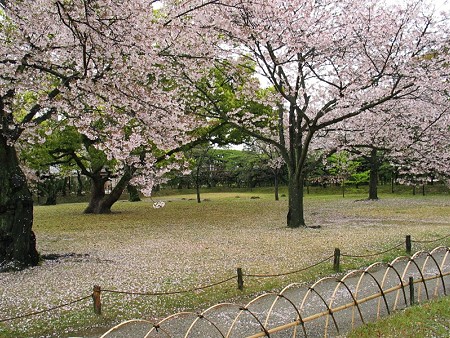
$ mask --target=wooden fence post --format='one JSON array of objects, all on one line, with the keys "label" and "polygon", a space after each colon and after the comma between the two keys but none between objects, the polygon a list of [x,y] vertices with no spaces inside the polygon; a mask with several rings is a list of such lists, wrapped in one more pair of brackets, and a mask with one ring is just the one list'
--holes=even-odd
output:
[{"label": "wooden fence post", "polygon": [[244,280],[243,282],[243,277],[242,268],[237,268],[237,277],[238,289],[242,291],[243,290]]},{"label": "wooden fence post", "polygon": [[413,277],[409,277],[409,282],[410,300],[410,306],[412,306],[415,304],[415,300],[414,283],[414,279]]},{"label": "wooden fence post", "polygon": [[101,315],[101,290],[100,286],[96,285],[94,285],[92,297],[93,298],[94,312],[95,314],[100,315]]},{"label": "wooden fence post", "polygon": [[411,254],[412,248],[411,235],[406,235],[406,252],[409,254]]},{"label": "wooden fence post", "polygon": [[334,256],[333,267],[334,271],[339,272],[340,270],[340,250],[339,248],[335,248],[334,252]]}]

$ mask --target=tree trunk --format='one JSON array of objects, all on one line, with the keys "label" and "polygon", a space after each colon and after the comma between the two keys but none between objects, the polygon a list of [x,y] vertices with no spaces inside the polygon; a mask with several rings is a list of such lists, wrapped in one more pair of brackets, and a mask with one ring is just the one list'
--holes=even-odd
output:
[{"label": "tree trunk", "polygon": [[90,213],[97,214],[108,213],[108,211],[105,211],[102,206],[102,202],[106,195],[105,192],[105,183],[109,180],[105,177],[101,177],[100,172],[94,174],[90,177],[91,181],[91,193],[90,200],[88,206],[83,213]]},{"label": "tree trunk", "polygon": [[378,180],[378,176],[379,162],[377,156],[377,150],[372,148],[369,163],[370,161],[370,168],[369,189],[369,200],[378,200],[377,190]]},{"label": "tree trunk", "polygon": [[201,203],[200,187],[198,183],[196,185],[196,191],[197,203]]},{"label": "tree trunk", "polygon": [[83,213],[102,214],[111,213],[111,208],[115,202],[117,202],[121,196],[123,192],[129,183],[132,177],[131,168],[126,168],[124,173],[119,181],[111,192],[110,194],[106,195],[104,186],[106,181],[108,181],[108,177],[101,177],[100,173],[93,174],[91,177],[91,198],[88,206]]},{"label": "tree trunk", "polygon": [[279,186],[278,173],[278,169],[275,169],[274,172],[274,184],[275,196],[275,200],[278,201],[279,201]]},{"label": "tree trunk", "polygon": [[141,201],[141,200],[138,189],[134,186],[130,184],[128,184],[127,187],[127,191],[129,195],[129,199],[127,199],[131,202],[137,202]]},{"label": "tree trunk", "polygon": [[289,180],[289,187],[288,185],[289,193],[289,209],[287,217],[287,226],[291,228],[306,227],[304,218],[303,195],[303,178],[300,174],[300,177],[296,177],[296,175],[290,175]]},{"label": "tree trunk", "polygon": [[196,171],[195,179],[196,195],[197,199],[197,203],[201,203],[200,188],[200,165],[198,165]]},{"label": "tree trunk", "polygon": [[15,270],[37,265],[39,261],[39,255],[36,249],[36,238],[32,230],[33,218],[33,205],[32,196],[28,188],[25,176],[20,167],[15,148],[7,144],[7,140],[0,135],[0,271]]}]

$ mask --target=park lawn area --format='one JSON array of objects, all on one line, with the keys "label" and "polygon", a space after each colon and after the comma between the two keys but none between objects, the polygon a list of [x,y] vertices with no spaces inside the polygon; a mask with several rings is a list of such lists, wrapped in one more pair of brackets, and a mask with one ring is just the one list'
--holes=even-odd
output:
[{"label": "park lawn area", "polygon": [[[202,194],[203,203],[196,203],[194,194],[160,195],[159,199],[167,202],[164,208],[154,209],[150,200],[135,203],[120,201],[113,208],[113,213],[108,215],[86,215],[82,213],[86,204],[80,203],[36,207],[34,228],[37,237],[38,249],[42,255],[53,255],[54,260],[44,260],[40,266],[23,271],[0,274],[0,291],[2,298],[0,305],[0,320],[43,310],[75,301],[77,302],[49,312],[0,323],[0,337],[81,336],[96,336],[114,323],[133,318],[144,318],[154,321],[179,311],[204,309],[219,302],[232,301],[242,304],[251,297],[266,291],[278,290],[292,282],[312,283],[323,276],[333,274],[332,260],[304,272],[268,279],[245,279],[243,291],[238,291],[235,278],[237,266],[246,274],[274,274],[299,270],[328,258],[337,247],[345,254],[362,255],[383,251],[394,247],[405,241],[405,236],[411,234],[413,241],[437,241],[429,243],[413,242],[413,251],[450,245],[450,238],[438,241],[450,234],[450,196],[446,195],[413,196],[385,194],[377,201],[366,201],[363,194],[347,194],[345,198],[330,194],[312,194],[305,197],[305,217],[308,225],[322,228],[290,229],[286,227],[287,197],[275,201],[269,189],[250,191],[239,190]],[[230,280],[212,288],[168,296],[142,296],[102,292],[102,316],[94,315],[90,295],[95,284],[106,290],[147,293],[186,290],[230,279]],[[400,247],[378,257],[353,259],[345,258],[342,262],[343,269],[353,269],[365,266],[378,260],[387,261],[406,253]]]}]

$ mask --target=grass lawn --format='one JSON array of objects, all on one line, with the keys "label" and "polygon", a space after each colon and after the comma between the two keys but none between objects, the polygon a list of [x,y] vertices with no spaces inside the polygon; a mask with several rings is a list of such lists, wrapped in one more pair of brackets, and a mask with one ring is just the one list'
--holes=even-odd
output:
[{"label": "grass lawn", "polygon": [[[238,291],[235,279],[215,287],[199,291],[169,296],[143,296],[102,293],[103,314],[99,317],[93,313],[90,295],[95,284],[103,289],[140,292],[153,292],[183,290],[205,285],[236,276],[236,267],[241,267],[245,274],[271,274],[298,270],[332,255],[336,246],[345,254],[363,255],[388,249],[404,241],[406,235],[411,235],[413,240],[435,240],[450,234],[450,199],[448,194],[422,196],[382,194],[379,201],[365,201],[366,195],[350,190],[343,199],[339,194],[324,194],[312,193],[305,198],[306,219],[309,226],[321,225],[320,229],[288,229],[285,225],[287,206],[287,197],[275,202],[269,189],[250,191],[238,190],[202,194],[203,203],[197,204],[192,193],[172,195],[162,192],[157,198],[167,202],[163,209],[153,209],[151,200],[134,203],[119,201],[110,215],[83,215],[86,204],[78,203],[35,207],[35,229],[40,253],[44,255],[56,254],[61,256],[56,260],[46,260],[38,267],[23,271],[0,274],[0,320],[61,305],[83,297],[88,298],[48,313],[0,323],[0,337],[32,337],[49,336],[62,337],[90,332],[92,336],[115,323],[132,318],[157,319],[178,311],[203,309],[219,302],[233,300],[240,303],[252,296],[265,291],[280,289],[292,281],[312,283],[322,276],[332,274],[332,261],[301,273],[269,279],[246,278],[244,291]],[[365,259],[343,259],[343,269],[352,269],[364,266],[378,260],[390,260],[405,253],[401,248],[380,257]],[[413,243],[413,251],[433,248],[439,245],[450,245],[450,237],[444,241],[433,243]]]},{"label": "grass lawn", "polygon": [[411,307],[380,320],[374,323],[370,323],[353,331],[346,338],[371,338],[375,337],[394,338],[400,337],[405,338],[430,337],[449,337],[450,329],[450,296],[418,306]]}]

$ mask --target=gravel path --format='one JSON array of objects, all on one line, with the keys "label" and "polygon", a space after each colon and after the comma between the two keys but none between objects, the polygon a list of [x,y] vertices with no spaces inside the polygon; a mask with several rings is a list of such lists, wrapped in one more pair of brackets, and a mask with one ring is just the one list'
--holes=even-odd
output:
[{"label": "gravel path", "polygon": [[[385,298],[377,297],[360,304],[358,308],[354,306],[346,308],[346,304],[353,304],[355,299],[360,300],[380,293],[380,288],[385,291],[399,285],[399,274],[403,278],[404,284],[408,284],[409,277],[413,277],[416,302],[443,295],[446,289],[450,289],[450,252],[444,247],[434,253],[432,258],[420,253],[411,261],[404,259],[393,262],[391,269],[385,265],[377,265],[367,268],[365,273],[357,272],[348,274],[339,281],[335,278],[323,279],[310,287],[292,285],[282,290],[282,298],[275,294],[266,294],[248,303],[245,307],[229,304],[217,306],[203,312],[201,316],[191,313],[175,315],[160,323],[157,331],[150,322],[131,321],[101,336],[106,338],[145,337],[247,337],[260,333],[264,337],[264,328],[271,337],[335,337],[346,333],[352,328],[375,320],[380,317],[410,305],[410,290],[409,285],[397,291],[386,293]],[[277,332],[270,332],[276,328],[294,322],[298,317],[298,310],[305,322],[304,326],[293,326]],[[329,315],[314,318],[314,315],[328,310],[327,306],[344,309]],[[442,271],[443,277],[423,282],[417,282],[424,278],[439,275]]]}]

